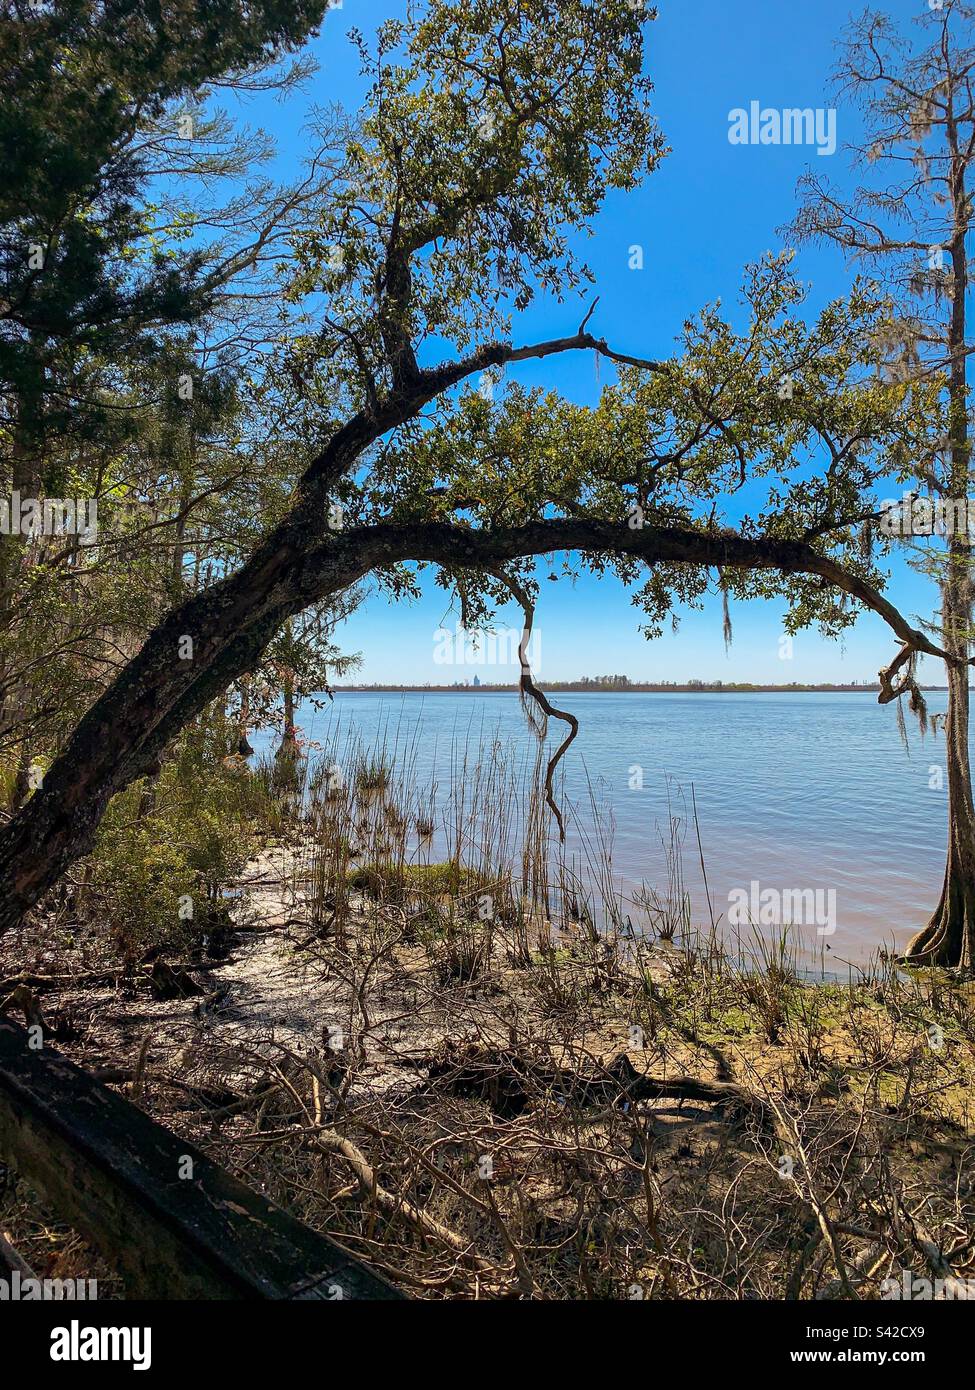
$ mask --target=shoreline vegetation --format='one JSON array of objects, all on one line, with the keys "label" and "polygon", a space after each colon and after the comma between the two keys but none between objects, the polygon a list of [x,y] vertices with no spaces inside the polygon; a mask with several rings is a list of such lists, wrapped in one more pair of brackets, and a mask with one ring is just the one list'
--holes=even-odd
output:
[{"label": "shoreline vegetation", "polygon": [[[745,693],[880,693],[881,687],[877,681],[847,684],[817,683],[766,684],[694,681],[683,683],[646,683],[627,681],[619,684],[596,681],[553,681],[545,681],[545,690],[555,693],[649,693],[653,694],[714,693],[740,694]],[[335,684],[331,693],[471,693],[499,691],[516,692],[520,689],[518,683],[480,683],[476,685],[467,682],[451,684]],[[937,685],[918,685],[923,692],[945,691],[948,687]]]},{"label": "shoreline vegetation", "polygon": [[[883,1298],[910,1280],[941,1278],[955,1297],[966,1297],[969,1255],[959,1243],[975,1219],[970,1148],[975,1090],[973,983],[954,971],[910,971],[884,955],[839,977],[812,979],[789,932],[761,935],[694,919],[684,884],[681,837],[672,834],[666,881],[624,898],[612,872],[612,817],[591,797],[584,859],[566,853],[545,814],[542,751],[518,767],[499,746],[454,747],[449,788],[418,782],[412,747],[365,746],[349,734],[309,761],[285,750],[252,766],[234,753],[234,722],[219,719],[193,731],[184,755],[213,769],[204,802],[177,760],[152,791],[137,783],[120,798],[92,856],[35,917],[0,942],[0,995],[74,1060],[419,1299]],[[11,1174],[0,1198],[0,1224],[29,1266],[47,1277],[98,1277],[101,1300],[125,1294],[94,1252],[47,1210],[24,1179]],[[167,885],[192,886],[193,913],[181,915]],[[169,857],[166,875],[145,870],[150,845]],[[179,823],[182,864],[164,827]]]}]

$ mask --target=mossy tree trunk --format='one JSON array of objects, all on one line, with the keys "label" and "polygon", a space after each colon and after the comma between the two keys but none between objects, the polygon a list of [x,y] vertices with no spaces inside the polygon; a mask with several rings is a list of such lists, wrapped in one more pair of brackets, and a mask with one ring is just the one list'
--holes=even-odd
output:
[{"label": "mossy tree trunk", "polygon": [[972,796],[968,741],[969,705],[968,670],[949,670],[949,708],[945,724],[947,779],[949,814],[947,859],[940,900],[929,922],[910,942],[905,954],[907,959],[917,964],[955,966],[968,970],[975,969],[975,808]]},{"label": "mossy tree trunk", "polygon": [[[950,659],[946,664],[948,703],[944,726],[948,801],[948,843],[945,873],[940,901],[928,924],[909,942],[905,957],[915,963],[972,969],[975,958],[975,821],[969,747],[970,708],[969,667],[972,608],[971,541],[966,531],[955,531],[949,538],[941,589],[941,620],[944,648]],[[967,240],[971,211],[966,179],[968,159],[961,154],[955,122],[949,117],[945,134],[952,157],[949,186],[953,207],[951,310],[946,340],[950,361],[948,385],[948,471],[941,491],[951,499],[967,499],[970,488],[970,435],[968,415],[968,363],[966,305],[968,278]]]}]

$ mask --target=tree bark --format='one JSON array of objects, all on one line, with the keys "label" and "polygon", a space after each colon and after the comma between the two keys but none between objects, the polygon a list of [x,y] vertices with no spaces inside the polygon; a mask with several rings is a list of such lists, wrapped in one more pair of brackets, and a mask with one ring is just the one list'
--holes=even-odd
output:
[{"label": "tree bark", "polygon": [[969,579],[966,565],[944,584],[943,612],[946,647],[959,659],[946,665],[948,685],[948,705],[944,726],[948,803],[948,841],[945,874],[939,903],[925,927],[912,938],[905,952],[905,959],[919,965],[957,966],[965,970],[975,969],[975,805],[973,801],[969,745],[970,704],[967,621]]},{"label": "tree bark", "polygon": [[[941,898],[931,920],[909,943],[904,958],[919,964],[972,968],[975,957],[975,825],[969,747],[969,658],[972,609],[971,545],[969,536],[963,532],[949,536],[941,597],[943,642],[951,660],[947,662],[948,704],[945,722],[946,766],[948,789],[948,850]],[[971,213],[966,185],[967,157],[961,153],[955,116],[950,113],[945,127],[952,158],[949,181],[953,212],[951,313],[948,325],[947,344],[950,357],[948,388],[948,436],[949,464],[946,490],[950,498],[967,498],[970,480],[970,449],[968,411],[966,298],[968,281],[967,236]]]},{"label": "tree bark", "polygon": [[240,707],[238,719],[238,728],[237,755],[247,758],[253,755],[254,750],[249,740],[251,680],[251,674],[245,672],[240,679]]},{"label": "tree bark", "polygon": [[[289,667],[285,667],[282,672],[283,711],[281,741],[275,755],[275,765],[274,782],[277,790],[293,798],[297,797],[300,791],[301,775],[301,760],[296,725],[296,705],[294,671]],[[291,619],[286,623],[289,639],[291,635]]]}]

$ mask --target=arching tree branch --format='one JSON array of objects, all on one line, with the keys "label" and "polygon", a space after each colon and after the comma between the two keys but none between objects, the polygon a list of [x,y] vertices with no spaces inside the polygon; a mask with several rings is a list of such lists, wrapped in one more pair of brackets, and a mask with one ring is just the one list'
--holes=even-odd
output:
[{"label": "arching tree branch", "polygon": [[907,648],[943,658],[945,654],[868,583],[802,541],[746,537],[731,532],[648,526],[636,531],[621,523],[573,517],[542,520],[515,527],[477,530],[446,523],[382,523],[350,529],[300,547],[300,531],[279,527],[280,549],[267,542],[242,570],[172,611],[152,633],[141,650],[87,714],[29,802],[0,834],[0,931],[18,921],[73,861],[87,851],[110,797],[143,774],[176,733],[245,670],[250,670],[283,621],[314,601],[341,592],[372,571],[410,560],[493,572],[510,560],[562,551],[633,556],[645,562],[816,574],[881,616]]}]

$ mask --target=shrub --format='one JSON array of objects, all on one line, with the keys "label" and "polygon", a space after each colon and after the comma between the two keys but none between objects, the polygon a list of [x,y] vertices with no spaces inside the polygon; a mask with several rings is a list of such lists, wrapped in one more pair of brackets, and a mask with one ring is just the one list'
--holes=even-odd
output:
[{"label": "shrub", "polygon": [[157,777],[132,785],[113,799],[102,823],[89,863],[87,915],[107,924],[123,957],[134,961],[153,948],[189,954],[200,950],[206,940],[212,949],[229,927],[228,891],[239,877],[251,850],[255,829],[266,829],[271,808],[265,788],[241,760],[221,756],[221,743],[195,729],[183,738]]}]

